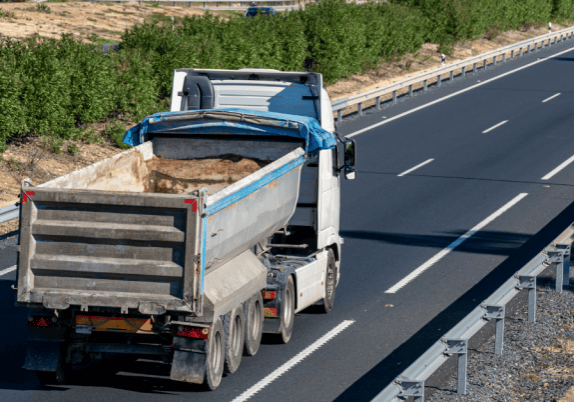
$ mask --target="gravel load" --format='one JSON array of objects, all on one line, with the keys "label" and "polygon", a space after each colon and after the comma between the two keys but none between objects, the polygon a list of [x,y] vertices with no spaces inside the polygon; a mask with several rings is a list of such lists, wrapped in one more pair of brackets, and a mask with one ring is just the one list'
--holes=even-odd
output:
[{"label": "gravel load", "polygon": [[[475,349],[470,348],[467,369],[467,395],[456,394],[456,376],[451,377],[447,382],[437,389],[427,389],[428,397],[424,400],[433,402],[452,401],[466,402],[509,401],[574,402],[574,359],[574,292],[566,287],[562,294],[554,293],[554,276],[540,276],[538,280],[537,295],[537,319],[535,323],[528,323],[526,308],[508,309],[505,324],[504,348],[502,356],[494,354],[494,335]],[[550,267],[542,275],[547,275],[554,269]]]},{"label": "gravel load", "polygon": [[149,171],[147,192],[178,194],[187,194],[206,187],[208,195],[216,192],[244,178],[272,162],[264,161],[231,154],[221,155],[221,156],[187,160],[165,159],[154,157],[145,163]]}]

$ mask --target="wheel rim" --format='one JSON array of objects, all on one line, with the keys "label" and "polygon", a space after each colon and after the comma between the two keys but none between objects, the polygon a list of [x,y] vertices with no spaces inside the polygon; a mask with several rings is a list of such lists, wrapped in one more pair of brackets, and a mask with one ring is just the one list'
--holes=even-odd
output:
[{"label": "wheel rim", "polygon": [[257,299],[252,310],[253,314],[252,320],[251,322],[253,323],[252,328],[252,339],[257,339],[259,334],[261,331],[262,320],[261,319],[262,313],[262,309],[261,305]]},{"label": "wheel rim", "polygon": [[290,328],[292,323],[293,315],[293,296],[290,289],[286,289],[285,296],[285,309],[284,314],[285,320],[284,318],[285,326],[286,328]]},{"label": "wheel rim", "polygon": [[213,372],[217,375],[222,371],[222,365],[223,361],[222,352],[222,344],[221,333],[218,331],[215,335],[211,345],[210,357],[210,361]]},{"label": "wheel rim", "polygon": [[241,341],[240,331],[242,323],[241,322],[241,317],[237,314],[234,321],[233,331],[232,332],[231,344],[232,350],[234,355],[238,355],[240,352],[242,346]]}]

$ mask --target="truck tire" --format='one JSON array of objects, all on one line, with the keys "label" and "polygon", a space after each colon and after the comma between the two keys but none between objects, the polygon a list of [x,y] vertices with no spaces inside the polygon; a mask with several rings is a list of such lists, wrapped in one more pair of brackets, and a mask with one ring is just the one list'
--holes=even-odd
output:
[{"label": "truck tire", "polygon": [[246,324],[245,337],[244,356],[254,356],[257,352],[260,346],[262,338],[264,317],[263,308],[263,298],[261,292],[257,292],[246,304]]},{"label": "truck tire", "polygon": [[325,296],[322,301],[322,303],[315,306],[317,311],[321,313],[329,313],[332,309],[334,305],[335,297],[336,284],[338,271],[336,264],[335,258],[332,250],[329,250],[327,260],[328,258],[327,266],[324,283],[325,289]]},{"label": "truck tire", "polygon": [[229,313],[224,316],[224,324],[226,336],[225,349],[225,367],[224,371],[229,374],[234,373],[238,369],[241,362],[245,340],[245,317],[243,307],[242,305],[236,307]]},{"label": "truck tire", "polygon": [[222,378],[224,369],[225,353],[225,339],[224,328],[221,319],[217,318],[212,325],[210,330],[206,364],[206,371],[204,383],[205,389],[214,390],[220,385]]},{"label": "truck tire", "polygon": [[64,384],[69,377],[72,369],[72,365],[65,362],[65,356],[66,346],[62,343],[60,347],[60,353],[58,359],[57,367],[56,371],[36,371],[36,376],[41,385],[59,385]]},{"label": "truck tire", "polygon": [[285,288],[281,310],[281,331],[276,338],[279,343],[287,344],[291,338],[293,332],[295,313],[295,288],[292,274],[288,279]]}]

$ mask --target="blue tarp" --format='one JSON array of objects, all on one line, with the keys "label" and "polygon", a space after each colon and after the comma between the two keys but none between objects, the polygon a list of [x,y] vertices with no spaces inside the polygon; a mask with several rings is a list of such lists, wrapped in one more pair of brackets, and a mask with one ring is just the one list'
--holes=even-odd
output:
[{"label": "blue tarp", "polygon": [[[158,113],[147,117],[141,122],[127,131],[124,137],[123,142],[129,145],[136,146],[142,143],[145,134],[156,132],[173,132],[189,134],[225,133],[255,135],[272,135],[298,137],[305,141],[305,152],[312,153],[321,149],[330,149],[336,146],[336,138],[334,134],[323,129],[315,118],[278,113],[234,108],[228,109],[216,109]],[[225,114],[221,113],[221,117],[186,119],[185,117],[205,113],[217,116],[217,112],[227,112],[237,116],[246,115],[257,116],[274,120],[274,125],[257,124],[252,122],[231,120],[225,122]],[[297,123],[299,128],[295,127],[293,123]]]}]

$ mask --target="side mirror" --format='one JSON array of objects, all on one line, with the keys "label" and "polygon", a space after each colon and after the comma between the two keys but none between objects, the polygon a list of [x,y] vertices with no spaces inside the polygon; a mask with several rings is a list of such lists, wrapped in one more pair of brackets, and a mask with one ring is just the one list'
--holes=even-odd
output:
[{"label": "side mirror", "polygon": [[345,138],[344,141],[344,166],[347,167],[354,167],[356,162],[356,144],[355,140]]},{"label": "side mirror", "polygon": [[344,170],[344,176],[346,180],[354,180],[356,177],[356,173],[355,169],[349,167],[345,167]]},{"label": "side mirror", "polygon": [[356,145],[355,140],[346,138],[342,139],[343,149],[343,166],[338,170],[343,172],[345,179],[350,180],[354,180],[356,177],[356,171],[354,168],[356,161]]}]

